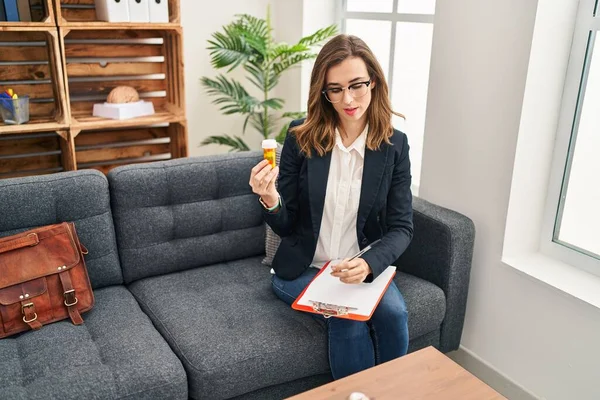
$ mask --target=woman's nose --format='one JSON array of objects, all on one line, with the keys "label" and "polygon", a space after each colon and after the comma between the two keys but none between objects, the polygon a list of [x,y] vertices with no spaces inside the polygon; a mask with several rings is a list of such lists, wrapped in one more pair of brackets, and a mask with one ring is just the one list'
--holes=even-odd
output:
[{"label": "woman's nose", "polygon": [[350,88],[346,88],[343,93],[343,100],[345,104],[349,104],[352,102],[353,98],[350,92]]}]

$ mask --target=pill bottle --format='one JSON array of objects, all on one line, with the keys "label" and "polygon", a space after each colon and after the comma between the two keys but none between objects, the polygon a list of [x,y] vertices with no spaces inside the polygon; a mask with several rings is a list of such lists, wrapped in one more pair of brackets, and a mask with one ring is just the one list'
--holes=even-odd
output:
[{"label": "pill bottle", "polygon": [[266,139],[262,141],[263,154],[264,158],[268,161],[272,168],[275,168],[276,164],[276,153],[277,143],[275,139]]}]

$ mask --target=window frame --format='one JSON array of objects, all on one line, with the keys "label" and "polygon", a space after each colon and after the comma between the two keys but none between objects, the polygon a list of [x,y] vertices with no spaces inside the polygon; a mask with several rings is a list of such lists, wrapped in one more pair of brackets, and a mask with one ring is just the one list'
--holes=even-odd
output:
[{"label": "window frame", "polygon": [[[338,14],[341,28],[341,32],[346,33],[346,22],[348,19],[361,20],[370,20],[391,22],[389,58],[387,81],[390,101],[393,101],[395,51],[396,47],[397,23],[401,22],[424,23],[429,23],[435,30],[435,13],[431,14],[419,14],[397,13],[399,0],[392,0],[392,12],[375,12],[353,11],[348,11],[348,0],[342,0],[338,10]],[[411,187],[412,193],[418,197],[419,191],[420,182],[415,182],[414,178]],[[422,168],[421,164],[418,168]]]},{"label": "window frame", "polygon": [[347,11],[347,0],[342,0],[341,11],[341,31],[346,33],[346,19],[387,21],[391,22],[390,58],[389,60],[387,81],[389,90],[389,98],[393,99],[393,85],[394,65],[395,55],[397,22],[430,23],[433,27],[435,14],[413,14],[397,13],[399,0],[393,0],[392,11],[388,13],[378,12],[353,12]]},{"label": "window frame", "polygon": [[567,190],[571,167],[576,141],[589,70],[592,59],[588,52],[594,45],[595,40],[600,40],[600,17],[597,12],[598,0],[580,0],[578,7],[570,54],[567,68],[558,121],[554,151],[552,159],[549,182],[540,241],[540,252],[551,257],[584,270],[600,277],[600,258],[588,251],[568,243],[561,242],[558,237],[563,212],[564,204],[562,196]]}]

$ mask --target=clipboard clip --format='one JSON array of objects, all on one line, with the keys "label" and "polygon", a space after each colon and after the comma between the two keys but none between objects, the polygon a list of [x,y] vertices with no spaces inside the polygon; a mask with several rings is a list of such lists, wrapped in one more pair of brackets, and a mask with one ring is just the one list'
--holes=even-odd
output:
[{"label": "clipboard clip", "polygon": [[343,306],[337,306],[337,305],[320,302],[311,301],[312,305],[314,311],[319,313],[323,315],[326,319],[333,316],[337,316],[348,315],[351,310],[355,310],[354,308]]}]

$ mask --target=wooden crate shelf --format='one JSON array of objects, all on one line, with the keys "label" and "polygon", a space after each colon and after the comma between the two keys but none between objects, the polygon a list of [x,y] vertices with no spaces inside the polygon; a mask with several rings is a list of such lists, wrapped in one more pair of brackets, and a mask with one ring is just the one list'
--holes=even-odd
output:
[{"label": "wooden crate shelf", "polygon": [[186,156],[185,143],[185,123],[175,123],[140,127],[82,131],[73,130],[77,165],[78,169],[92,168],[107,173],[111,169],[120,165],[172,159]]},{"label": "wooden crate shelf", "polygon": [[69,119],[69,114],[66,99],[61,57],[57,29],[34,27],[0,27],[0,62],[4,63],[0,77],[0,90],[11,88],[21,96],[26,95],[30,96],[30,122],[20,125],[4,125],[0,118],[0,135],[11,133],[49,131],[61,129],[66,127]]},{"label": "wooden crate shelf", "polygon": [[[94,0],[30,0],[48,5],[48,12],[40,22],[24,23],[0,23],[0,62],[5,62],[0,73],[0,90],[11,87],[19,94],[29,95],[31,99],[30,122],[22,125],[0,125],[0,179],[9,177],[51,173],[82,168],[94,168],[106,173],[116,165],[187,157],[187,126],[185,114],[182,36],[178,0],[169,0],[170,22],[161,24],[145,23],[108,23],[95,20]],[[139,92],[142,99],[153,102],[155,115],[125,120],[102,119],[92,116],[93,104],[105,101],[112,88],[123,85],[132,86]]]},{"label": "wooden crate shelf", "polygon": [[67,131],[50,131],[44,132],[0,136],[0,179],[32,175],[49,174],[73,168],[68,168],[70,156],[68,152],[68,145],[63,136],[67,136]]},{"label": "wooden crate shelf", "polygon": [[[145,125],[166,122],[181,122],[185,114],[184,95],[182,87],[183,73],[183,64],[181,48],[181,32],[177,30],[61,30],[61,40],[64,63],[66,67],[66,85],[72,120],[71,126],[80,129],[99,129],[123,126]],[[92,117],[93,105],[104,101],[112,89],[122,85],[133,86],[144,100],[153,102],[156,115],[121,121]],[[110,59],[103,58],[107,54],[111,55]]]},{"label": "wooden crate shelf", "polygon": [[32,21],[17,21],[19,22],[11,21],[0,21],[0,27],[16,27],[20,28],[27,27],[52,27],[56,28],[54,11],[53,0],[29,0],[32,17]]},{"label": "wooden crate shelf", "polygon": [[180,25],[180,7],[179,0],[168,0],[169,12],[169,23],[165,24],[143,23],[123,23],[113,24],[98,20],[96,14],[94,0],[54,0],[56,5],[56,20],[58,25],[62,27],[76,27],[99,26],[114,27],[120,29],[125,26],[129,26],[133,29],[152,29],[151,25],[163,25],[162,29],[166,29],[164,26],[171,27],[175,27]]}]

